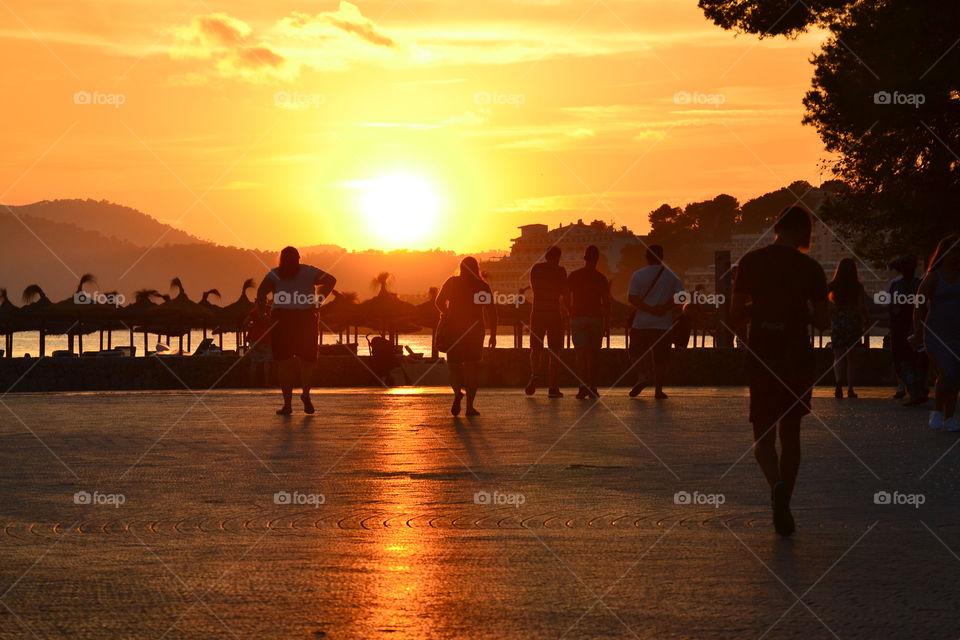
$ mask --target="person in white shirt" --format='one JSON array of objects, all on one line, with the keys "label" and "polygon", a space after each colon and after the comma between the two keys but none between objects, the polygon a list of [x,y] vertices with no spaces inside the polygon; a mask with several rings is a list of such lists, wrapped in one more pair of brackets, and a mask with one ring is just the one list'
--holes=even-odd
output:
[{"label": "person in white shirt", "polygon": [[281,250],[278,267],[268,272],[258,288],[257,303],[261,313],[265,312],[267,294],[273,295],[270,317],[270,334],[274,361],[278,362],[278,374],[284,405],[277,411],[277,415],[290,415],[292,411],[292,391],[297,377],[298,359],[302,389],[301,398],[305,413],[310,414],[315,412],[309,393],[316,369],[318,342],[317,310],[324,299],[335,288],[336,278],[314,266],[301,264],[299,252],[292,245]]},{"label": "person in white shirt", "polygon": [[630,331],[629,342],[629,351],[631,358],[639,369],[638,380],[628,395],[635,397],[652,381],[655,385],[655,397],[662,400],[668,397],[662,389],[671,347],[670,332],[674,325],[674,312],[677,307],[677,294],[682,293],[681,281],[663,262],[664,251],[661,245],[650,245],[646,251],[647,266],[636,271],[632,276],[628,291],[630,304],[636,308]]}]

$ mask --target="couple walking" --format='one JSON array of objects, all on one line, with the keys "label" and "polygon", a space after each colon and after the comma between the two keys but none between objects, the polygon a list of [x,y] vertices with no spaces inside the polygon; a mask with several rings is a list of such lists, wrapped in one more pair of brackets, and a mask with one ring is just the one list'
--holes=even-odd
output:
[{"label": "couple walking", "polygon": [[[529,328],[531,339],[531,377],[525,389],[526,395],[534,395],[547,369],[548,397],[559,398],[564,396],[558,386],[559,350],[563,348],[563,311],[569,315],[571,336],[576,356],[579,387],[577,399],[598,398],[597,376],[603,337],[609,332],[611,304],[609,280],[597,269],[600,256],[599,248],[592,245],[585,250],[583,267],[568,274],[560,264],[561,252],[560,247],[552,247],[545,253],[545,260],[532,268],[530,279],[534,296]],[[647,266],[634,272],[629,283],[628,298],[634,309],[630,332],[629,356],[638,367],[638,380],[628,395],[635,398],[651,382],[655,382],[655,398],[667,399],[662,389],[671,347],[670,336],[677,307],[675,295],[683,291],[681,281],[663,262],[664,252],[661,245],[651,245],[646,252]]]}]

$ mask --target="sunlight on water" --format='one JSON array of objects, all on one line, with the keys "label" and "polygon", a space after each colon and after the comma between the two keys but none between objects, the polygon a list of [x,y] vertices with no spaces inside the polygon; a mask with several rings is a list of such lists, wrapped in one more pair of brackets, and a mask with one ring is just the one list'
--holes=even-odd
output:
[{"label": "sunlight on water", "polygon": [[[35,332],[15,333],[13,357],[22,357],[28,353],[35,357],[39,354],[39,334]],[[408,347],[415,353],[420,353],[426,356],[431,356],[431,334],[401,334],[399,343]],[[66,350],[68,346],[68,338],[64,335],[47,335],[46,340],[46,355],[50,355],[56,350]],[[131,343],[128,331],[113,331],[110,343],[113,347],[127,346]],[[90,334],[83,337],[83,352],[100,350],[99,334]],[[621,331],[610,336],[609,347],[615,349],[625,349],[626,339]],[[500,333],[498,337],[498,348],[514,348],[514,338],[512,333]],[[236,350],[235,334],[223,334],[222,345],[223,350]],[[137,356],[142,356],[144,351],[143,333],[136,333],[133,341]],[[190,348],[194,350],[203,338],[202,330],[194,330],[190,336]],[[874,335],[870,337],[870,348],[883,348],[883,336]],[[357,350],[358,355],[364,356],[369,355],[369,349],[362,335]],[[147,343],[150,353],[154,352],[158,341],[156,335],[151,334]],[[322,342],[327,345],[336,343],[336,336],[325,334]],[[218,347],[221,342],[220,335],[208,335]],[[171,338],[168,345],[176,349],[179,345],[179,339]],[[708,336],[703,346],[709,348],[713,347],[712,337]],[[529,336],[524,335],[522,347],[529,347]],[[103,347],[107,347],[108,341],[105,333]],[[824,347],[829,340],[829,336],[824,336]],[[187,348],[186,336],[183,343],[185,352]],[[162,342],[167,345],[167,339],[163,337]],[[76,340],[74,350],[80,342]],[[697,346],[701,346],[699,336]],[[608,346],[605,339],[604,346]]]}]

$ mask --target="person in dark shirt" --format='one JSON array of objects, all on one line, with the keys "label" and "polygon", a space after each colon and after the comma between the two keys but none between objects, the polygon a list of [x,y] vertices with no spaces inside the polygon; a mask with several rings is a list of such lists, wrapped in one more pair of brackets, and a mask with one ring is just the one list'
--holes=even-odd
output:
[{"label": "person in dark shirt", "polygon": [[567,280],[568,295],[566,301],[571,323],[571,333],[577,360],[577,366],[580,383],[577,398],[582,399],[589,397],[598,398],[596,375],[604,335],[609,326],[610,308],[609,284],[607,278],[597,270],[600,253],[598,247],[590,244],[585,251],[584,256],[585,266],[570,273]]},{"label": "person in dark shirt", "polygon": [[544,261],[533,266],[530,277],[533,299],[529,328],[531,341],[531,377],[525,389],[526,395],[534,395],[543,372],[544,359],[543,354],[545,342],[549,350],[548,387],[548,397],[557,398],[564,396],[558,387],[558,352],[563,346],[564,329],[562,312],[567,291],[567,271],[560,265],[561,249],[555,246],[547,250]]},{"label": "person in dark shirt", "polygon": [[462,400],[465,392],[467,404],[466,416],[479,416],[479,411],[473,406],[478,387],[478,367],[483,355],[483,343],[486,325],[490,327],[489,347],[495,347],[498,322],[496,308],[490,287],[482,278],[477,260],[472,257],[465,257],[461,262],[458,276],[450,277],[441,288],[435,300],[435,305],[441,315],[436,338],[438,350],[446,352],[451,386],[455,394],[450,413],[455,417],[460,415]]},{"label": "person in dark shirt", "polygon": [[[809,336],[809,325],[824,331],[829,324],[826,279],[822,266],[801,251],[809,248],[812,232],[811,216],[803,207],[790,207],[780,215],[775,226],[776,238],[774,244],[748,253],[740,260],[732,304],[732,318],[737,328],[749,321],[748,352],[748,372],[750,388],[750,420],[753,424],[755,457],[771,489],[774,523],[777,532],[784,537],[792,535],[796,526],[789,508],[800,463],[800,426],[802,417],[810,412],[811,392],[815,384],[814,363],[815,354]],[[779,433],[781,451],[778,457],[776,442]]]}]

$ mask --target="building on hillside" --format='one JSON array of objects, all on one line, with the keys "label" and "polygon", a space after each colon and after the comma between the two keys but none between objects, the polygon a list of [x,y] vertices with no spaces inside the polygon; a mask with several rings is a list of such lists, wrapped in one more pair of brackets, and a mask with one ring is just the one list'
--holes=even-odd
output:
[{"label": "building on hillside", "polygon": [[519,227],[521,236],[513,238],[510,254],[484,263],[484,269],[492,289],[499,292],[512,293],[529,285],[529,270],[535,264],[543,260],[544,253],[552,246],[559,246],[562,251],[561,264],[568,272],[583,266],[583,253],[586,247],[592,244],[597,246],[611,271],[615,271],[620,259],[620,254],[624,247],[641,243],[642,239],[625,227],[617,228],[600,221],[585,224],[581,219],[575,223],[550,230],[546,224],[532,224]]},{"label": "building on hillside", "polygon": [[[841,239],[825,224],[815,217],[811,248],[808,254],[822,265],[829,281],[840,260],[846,257],[852,257],[857,264],[860,277],[869,296],[886,289],[887,284],[894,274],[884,269],[877,269],[868,263],[859,259]],[[731,261],[734,265],[749,251],[766,246],[774,241],[774,233],[772,227],[761,233],[747,234],[733,234],[728,248],[731,252]],[[715,288],[714,264],[685,270],[682,279],[686,288],[692,289],[695,284],[704,284],[708,291],[713,292]]]}]

